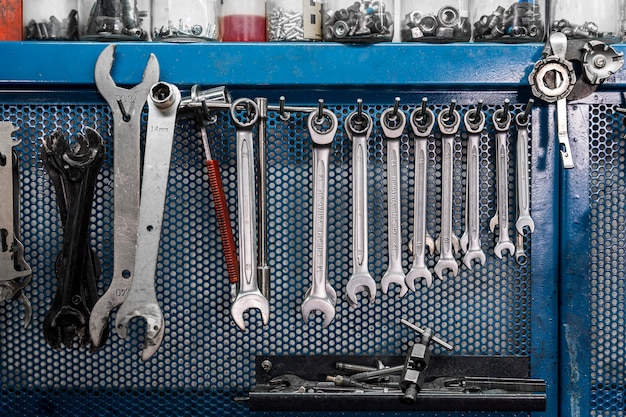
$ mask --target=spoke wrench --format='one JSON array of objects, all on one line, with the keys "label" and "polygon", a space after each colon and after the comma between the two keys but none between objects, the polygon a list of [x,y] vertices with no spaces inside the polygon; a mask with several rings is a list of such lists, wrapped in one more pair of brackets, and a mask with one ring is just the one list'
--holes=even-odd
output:
[{"label": "spoke wrench", "polygon": [[[97,282],[100,276],[100,263],[95,253],[89,246],[89,225],[96,180],[103,162],[105,151],[104,143],[98,132],[87,128],[84,135],[79,135],[75,147],[69,144],[62,132],[58,131],[44,138],[40,157],[54,187],[64,232],[63,247],[56,260],[55,268],[58,284],[55,296],[51,307],[44,319],[43,326],[44,337],[49,345],[56,349],[61,349],[61,344],[70,349],[76,337],[81,347],[87,347],[91,341],[88,334],[88,325],[90,313],[97,299]],[[92,343],[90,350],[96,351],[100,346]],[[108,329],[102,333],[102,340],[106,340]]]},{"label": "spoke wrench", "polygon": [[0,210],[0,302],[16,299],[22,302],[25,311],[23,321],[24,328],[28,327],[32,316],[32,309],[29,299],[23,294],[23,290],[30,282],[32,278],[32,269],[26,262],[24,258],[24,247],[20,240],[19,232],[20,228],[19,203],[19,174],[17,154],[13,148],[21,142],[13,140],[12,135],[17,129],[11,122],[0,122],[0,188],[6,196],[11,196],[11,200],[6,203]]},{"label": "spoke wrench", "polygon": [[352,307],[358,307],[357,292],[364,291],[369,292],[370,303],[374,302],[376,294],[376,283],[370,274],[368,268],[368,197],[367,193],[368,187],[367,179],[368,151],[368,140],[371,134],[373,124],[370,116],[362,112],[362,102],[359,98],[358,105],[358,110],[348,115],[345,123],[347,134],[353,144],[352,164],[353,168],[353,217],[352,221],[353,229],[353,272],[346,286],[346,297]]},{"label": "spoke wrench", "polygon": [[[232,103],[231,110],[232,121],[236,127],[237,147],[237,170],[238,204],[240,274],[239,283],[240,287],[236,298],[231,307],[231,314],[235,323],[241,330],[245,330],[244,311],[254,308],[260,311],[264,326],[268,324],[270,312],[268,300],[264,297],[259,288],[257,278],[257,264],[256,260],[257,252],[255,235],[257,231],[256,224],[256,217],[254,139],[253,129],[258,120],[259,111],[255,101],[245,98],[241,98]],[[241,120],[242,115],[238,111],[240,104],[246,108],[247,120]]]},{"label": "spoke wrench", "polygon": [[151,88],[148,103],[148,120],[141,193],[141,200],[136,241],[137,243],[132,284],[125,301],[121,304],[116,319],[116,328],[121,337],[126,338],[130,320],[135,317],[145,318],[147,328],[141,359],[146,362],[158,349],[163,339],[165,330],[164,318],[156,297],[155,279],[160,240],[169,173],[176,118],[181,96],[177,86],[160,81]]},{"label": "spoke wrench", "polygon": [[402,264],[402,232],[400,190],[401,186],[400,171],[400,140],[406,124],[406,117],[404,113],[398,110],[399,98],[396,98],[395,106],[384,111],[381,116],[381,124],[384,136],[387,142],[387,157],[388,231],[388,251],[389,263],[388,268],[381,280],[381,291],[386,294],[390,284],[398,284],[400,288],[399,297],[405,296],[408,291]]},{"label": "spoke wrench", "polygon": [[337,117],[329,109],[323,109],[321,116],[317,110],[310,113],[308,120],[308,127],[313,145],[312,163],[313,167],[313,235],[312,258],[312,283],[301,306],[303,320],[308,321],[311,311],[316,310],[323,312],[325,316],[323,327],[328,326],[334,319],[337,296],[335,291],[328,281],[328,244],[327,240],[328,234],[328,178],[330,150],[338,125]]},{"label": "spoke wrench", "polygon": [[135,260],[136,242],[140,200],[140,140],[141,114],[149,94],[150,88],[159,81],[159,65],[155,56],[151,54],[144,70],[142,82],[129,89],[117,86],[111,75],[116,45],[112,44],[106,47],[98,57],[95,68],[95,82],[99,91],[111,108],[114,124],[113,128],[114,204],[114,260],[112,279],[108,289],[95,305],[90,319],[89,330],[92,343],[98,346],[102,345],[102,334],[108,327],[109,316],[112,310],[124,302],[132,285]]}]

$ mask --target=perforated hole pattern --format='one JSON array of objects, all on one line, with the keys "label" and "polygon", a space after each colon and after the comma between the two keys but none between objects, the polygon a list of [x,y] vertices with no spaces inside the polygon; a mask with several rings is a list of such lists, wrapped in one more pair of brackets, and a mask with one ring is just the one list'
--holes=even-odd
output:
[{"label": "perforated hole pattern", "polygon": [[626,370],[623,359],[626,354],[626,348],[623,336],[626,329],[626,280],[625,276],[626,266],[625,230],[626,218],[626,151],[623,138],[626,132],[621,121],[622,117],[609,105],[590,105],[590,223],[590,280],[589,287],[591,291],[591,370],[592,390],[590,398],[594,416],[624,416],[624,382],[623,377]]},{"label": "perforated hole pattern", "polygon": [[[21,329],[22,309],[16,301],[0,305],[0,374],[2,389],[0,404],[6,415],[24,416],[53,415],[154,415],[173,416],[249,414],[247,406],[233,401],[254,386],[254,355],[403,354],[417,336],[399,324],[401,318],[432,328],[435,333],[455,346],[455,354],[498,355],[530,355],[530,267],[517,265],[512,255],[500,260],[494,256],[495,238],[487,226],[495,211],[495,162],[492,117],[495,106],[486,106],[488,124],[481,136],[481,235],[488,265],[470,270],[461,266],[459,276],[435,281],[432,289],[419,282],[416,291],[399,300],[393,287],[387,296],[378,292],[375,303],[351,309],[344,299],[344,288],[351,273],[351,145],[343,125],[345,117],[356,108],[350,105],[329,106],[339,116],[340,124],[331,152],[329,195],[329,280],[339,295],[335,320],[328,328],[321,328],[322,318],[314,314],[308,323],[303,323],[299,308],[311,279],[311,145],[304,114],[295,114],[287,123],[270,111],[268,125],[269,258],[272,269],[271,323],[265,328],[257,311],[246,314],[247,332],[240,331],[231,320],[228,282],[213,205],[206,179],[200,136],[192,122],[182,120],[177,123],[156,280],[158,299],[165,315],[166,331],[162,346],[152,359],[143,364],[138,357],[145,329],[142,320],[133,320],[127,340],[113,332],[103,349],[93,354],[78,349],[55,351],[45,344],[41,324],[56,288],[53,264],[64,239],[52,186],[38,158],[41,139],[59,128],[73,138],[84,127],[94,127],[105,139],[108,153],[97,184],[91,224],[91,242],[103,265],[99,294],[107,289],[112,274],[113,222],[112,118],[107,105],[3,105],[2,118],[18,126],[21,184],[21,227],[26,259],[33,268],[34,278],[26,292],[34,307],[33,324],[27,329]],[[369,144],[369,272],[379,282],[387,267],[386,152],[378,119],[385,106],[367,105],[363,108],[376,122]],[[215,159],[219,160],[232,223],[237,235],[237,217],[235,131],[226,111],[208,128]],[[411,266],[407,245],[413,222],[413,137],[405,131],[401,141],[403,265],[406,272]],[[441,175],[440,136],[429,140],[427,229],[433,237],[439,234]],[[454,232],[460,237],[464,226],[466,135],[463,128],[455,143]],[[515,219],[513,192],[514,163],[510,163],[510,218]],[[400,106],[409,115],[417,103]],[[437,258],[427,256],[431,271]],[[445,107],[438,104],[433,107],[436,114]],[[429,413],[438,416],[459,414]],[[462,114],[470,108],[461,105]],[[436,346],[435,353],[446,353]]]}]

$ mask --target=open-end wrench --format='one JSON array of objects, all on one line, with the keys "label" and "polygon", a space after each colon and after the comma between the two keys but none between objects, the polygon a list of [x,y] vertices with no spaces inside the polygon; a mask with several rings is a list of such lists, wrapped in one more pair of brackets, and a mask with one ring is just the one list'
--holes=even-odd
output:
[{"label": "open-end wrench", "polygon": [[507,98],[503,107],[496,110],[493,115],[493,121],[496,132],[496,168],[497,210],[496,215],[490,220],[490,227],[492,234],[498,225],[499,232],[494,252],[501,260],[504,252],[508,250],[509,254],[513,255],[515,250],[515,246],[510,238],[509,231],[509,201],[508,197],[509,191],[508,175],[509,167],[509,151],[507,138],[510,125],[512,118],[508,110],[509,106],[509,101]]},{"label": "open-end wrench", "polygon": [[259,286],[262,293],[268,301],[271,299],[271,270],[268,259],[268,223],[267,208],[268,204],[267,197],[267,130],[268,108],[267,98],[256,98],[255,101],[257,105],[259,114],[258,119],[258,132],[257,137],[258,149],[257,168],[258,182],[257,187],[258,203],[257,207],[258,227],[257,269]]},{"label": "open-end wrench", "polygon": [[451,106],[440,113],[437,118],[439,129],[442,135],[442,186],[441,209],[441,231],[435,242],[435,246],[439,251],[439,259],[434,268],[434,272],[439,279],[444,279],[443,271],[447,269],[452,271],[453,276],[458,275],[458,265],[454,255],[454,250],[459,250],[459,242],[453,230],[453,188],[454,154],[454,142],[456,133],[458,132],[461,121],[461,117],[456,108],[456,101],[453,100]]},{"label": "open-end wrench", "polygon": [[112,280],[107,290],[94,306],[89,323],[89,332],[93,344],[99,347],[102,343],[102,334],[108,326],[109,316],[112,310],[124,302],[132,285],[135,256],[140,199],[140,170],[141,165],[140,142],[141,114],[149,94],[150,88],[159,81],[159,65],[155,56],[151,54],[144,70],[142,82],[129,89],[117,86],[110,73],[114,62],[115,44],[111,44],[104,49],[98,58],[95,68],[95,82],[99,91],[111,108],[113,119],[114,214],[114,236],[113,243],[114,251]]},{"label": "open-end wrench", "polygon": [[468,135],[467,148],[467,173],[465,221],[465,230],[460,240],[460,246],[465,253],[463,262],[467,268],[472,269],[474,260],[478,260],[483,267],[486,262],[486,256],[481,246],[480,233],[480,139],[480,135],[485,125],[486,118],[484,114],[480,109],[482,102],[480,102],[478,107],[467,112],[464,117],[464,125]]},{"label": "open-end wrench", "polygon": [[353,204],[353,217],[352,221],[353,231],[353,272],[346,286],[346,297],[352,307],[358,307],[357,293],[364,291],[369,292],[370,303],[374,302],[376,294],[376,283],[370,274],[368,268],[368,197],[367,193],[368,187],[367,177],[368,153],[368,139],[371,135],[373,123],[371,117],[362,111],[362,103],[359,99],[358,110],[348,115],[345,122],[346,131],[353,144],[352,150],[353,180],[352,200]]},{"label": "open-end wrench", "polygon": [[311,112],[308,118],[308,127],[313,145],[312,163],[313,167],[313,234],[312,257],[312,283],[306,294],[301,307],[303,320],[308,321],[311,311],[315,310],[323,312],[325,316],[323,327],[327,326],[333,321],[335,314],[335,308],[337,296],[335,291],[328,281],[328,267],[327,263],[328,249],[327,237],[328,233],[328,177],[330,150],[338,125],[337,117],[329,109],[323,109],[322,114],[317,111]]},{"label": "open-end wrench", "polygon": [[[232,122],[236,126],[237,156],[238,217],[239,229],[240,287],[236,298],[231,307],[231,314],[236,325],[242,330],[246,329],[243,314],[248,310],[254,308],[260,311],[264,326],[268,324],[270,314],[268,301],[260,291],[257,280],[256,215],[254,141],[253,129],[258,120],[259,114],[258,107],[254,101],[246,98],[241,98],[233,102],[231,109]],[[246,120],[240,120],[242,116],[236,109],[241,105],[245,105]]]},{"label": "open-end wrench", "polygon": [[429,249],[430,253],[434,253],[434,241],[428,234],[426,228],[427,173],[428,163],[428,138],[431,134],[435,121],[434,113],[426,107],[427,100],[424,98],[422,107],[415,108],[410,117],[410,124],[414,133],[415,141],[414,169],[415,173],[414,198],[414,214],[412,247],[413,255],[413,264],[405,279],[408,288],[415,292],[415,281],[420,278],[424,279],[428,287],[432,286],[432,275],[425,262],[426,249]]},{"label": "open-end wrench", "polygon": [[148,360],[159,348],[165,334],[165,324],[163,314],[156,298],[155,280],[163,217],[166,197],[177,111],[181,98],[178,88],[171,84],[160,82],[151,87],[148,103],[148,120],[141,193],[141,202],[138,221],[136,257],[133,274],[134,278],[126,299],[120,306],[116,319],[116,328],[121,337],[126,338],[130,320],[135,317],[143,317],[147,325],[144,346],[141,356],[142,361]]},{"label": "open-end wrench", "polygon": [[17,129],[11,122],[0,122],[0,189],[5,195],[5,201],[0,210],[0,302],[18,298],[23,303],[25,312],[23,320],[23,326],[28,328],[32,315],[31,303],[22,291],[30,282],[32,278],[32,269],[26,262],[24,258],[24,247],[19,238],[20,219],[19,214],[19,172],[17,164],[18,160],[14,148],[21,142],[13,140],[12,135]]},{"label": "open-end wrench", "polygon": [[396,98],[395,106],[384,111],[381,116],[381,125],[384,136],[387,142],[387,191],[388,197],[387,201],[388,221],[388,255],[389,259],[388,268],[381,280],[381,291],[386,294],[390,284],[398,284],[400,288],[399,296],[403,297],[409,291],[405,281],[405,275],[402,264],[402,235],[400,191],[401,186],[400,171],[400,140],[406,124],[406,117],[404,113],[398,110],[399,98]]},{"label": "open-end wrench", "polygon": [[528,104],[525,111],[517,114],[515,118],[517,129],[516,158],[516,196],[518,217],[516,223],[516,229],[518,233],[524,233],[524,228],[528,227],[530,233],[534,233],[534,222],[530,214],[530,196],[529,173],[528,146],[529,136],[528,138],[529,110],[532,105],[532,99]]}]

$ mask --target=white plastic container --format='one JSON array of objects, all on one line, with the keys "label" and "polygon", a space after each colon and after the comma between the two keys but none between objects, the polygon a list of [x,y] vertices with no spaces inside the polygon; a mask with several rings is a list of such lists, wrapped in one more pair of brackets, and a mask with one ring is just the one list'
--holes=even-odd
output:
[{"label": "white plastic container", "polygon": [[266,41],[266,29],[265,0],[221,0],[220,29],[220,40],[224,42],[262,42]]},{"label": "white plastic container", "polygon": [[546,0],[471,0],[470,16],[474,20],[473,29],[473,41],[480,42],[520,43],[535,42],[544,42],[546,32]]},{"label": "white plastic container", "polygon": [[324,0],[322,11],[323,15],[323,41],[351,43],[370,43],[392,41],[394,32],[394,0]]},{"label": "white plastic container", "polygon": [[271,42],[296,41],[317,41],[322,40],[322,32],[321,1],[299,0],[267,0],[266,12],[267,22],[267,40]]},{"label": "white plastic container", "polygon": [[563,32],[569,39],[597,39],[609,43],[621,42],[624,8],[622,0],[605,0],[592,2],[577,0],[552,0],[551,5],[551,17],[550,32]]},{"label": "white plastic container", "polygon": [[402,20],[399,24],[401,35],[401,40],[405,42],[429,42],[436,43],[459,42],[468,42],[471,38],[471,23],[469,17],[469,0],[435,0],[431,1],[415,0],[404,0],[400,2]]},{"label": "white plastic container", "polygon": [[22,6],[23,12],[24,40],[78,40],[78,0],[23,0]]},{"label": "white plastic container", "polygon": [[79,0],[78,4],[79,26],[79,40],[112,41],[134,41],[149,40],[150,32],[151,0]]},{"label": "white plastic container", "polygon": [[218,9],[216,0],[152,0],[152,41],[182,42],[213,41],[218,39]]}]

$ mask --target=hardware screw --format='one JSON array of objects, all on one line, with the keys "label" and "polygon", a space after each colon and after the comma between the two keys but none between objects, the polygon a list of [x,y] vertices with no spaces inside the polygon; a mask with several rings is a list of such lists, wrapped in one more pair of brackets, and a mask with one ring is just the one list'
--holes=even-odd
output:
[{"label": "hardware screw", "polygon": [[264,360],[261,364],[262,369],[267,373],[269,373],[271,370],[273,366],[272,362],[268,360]]}]

